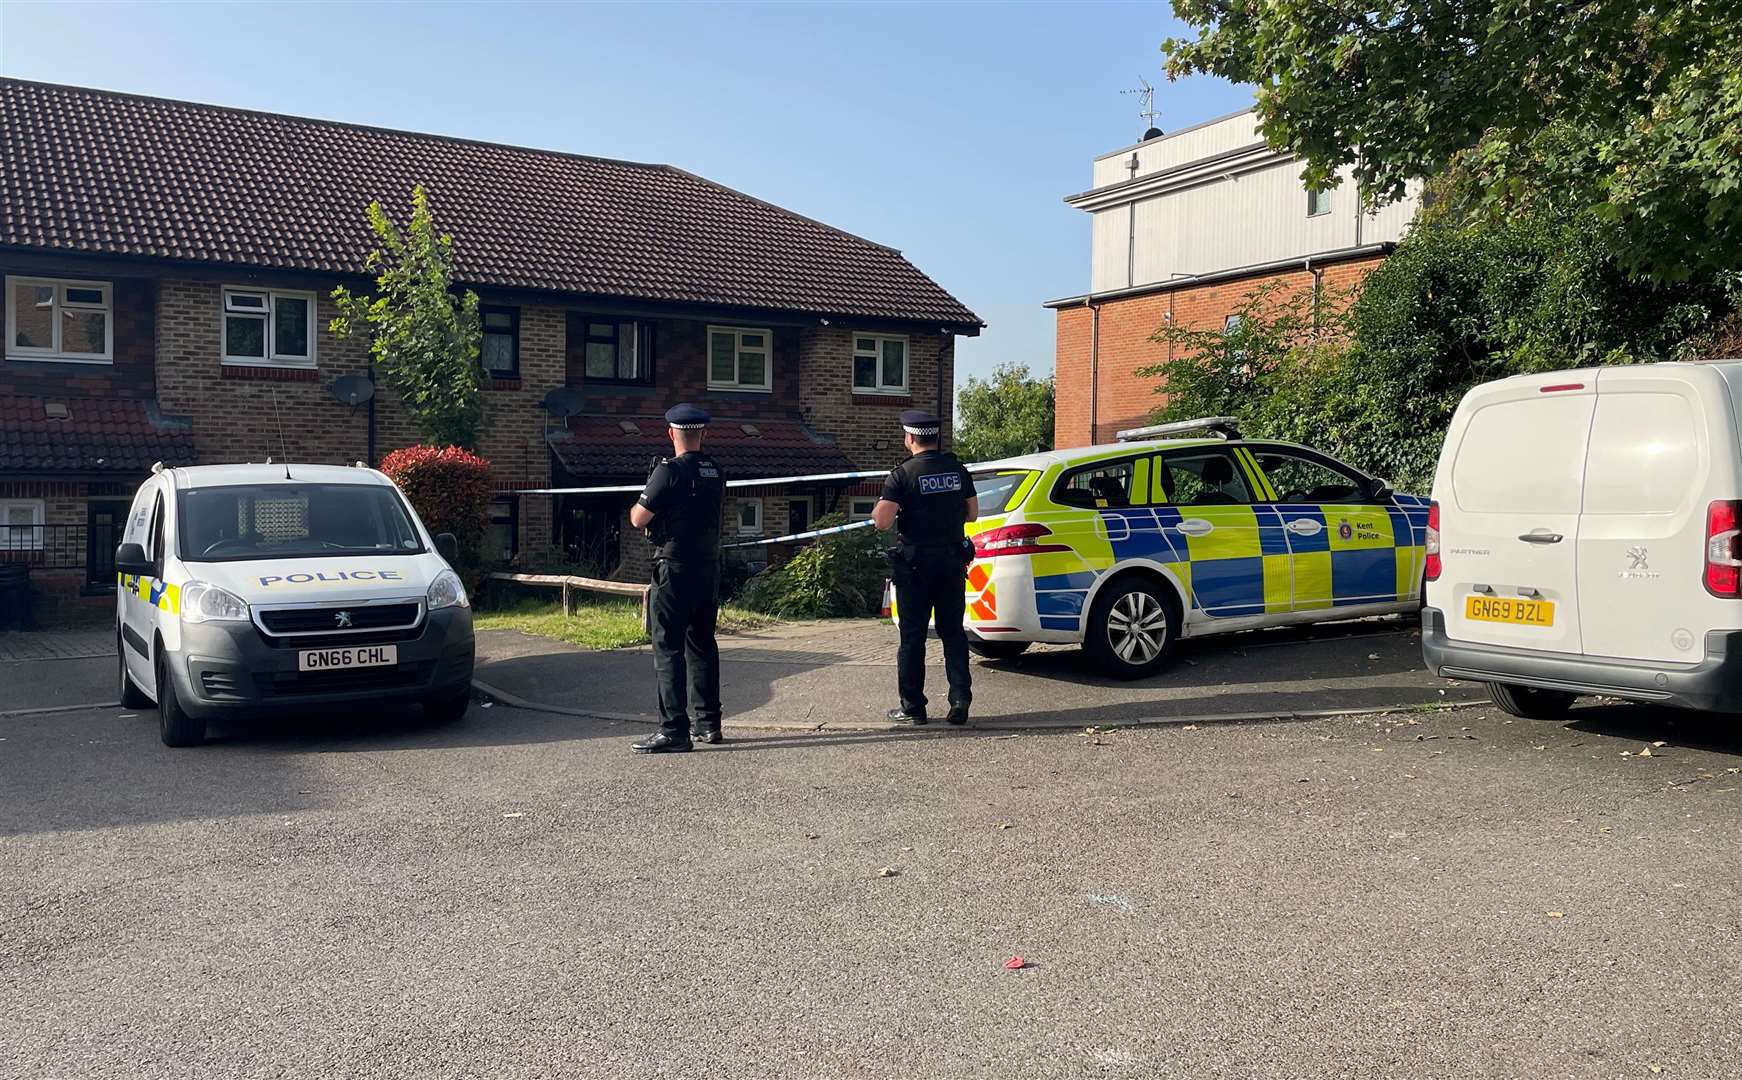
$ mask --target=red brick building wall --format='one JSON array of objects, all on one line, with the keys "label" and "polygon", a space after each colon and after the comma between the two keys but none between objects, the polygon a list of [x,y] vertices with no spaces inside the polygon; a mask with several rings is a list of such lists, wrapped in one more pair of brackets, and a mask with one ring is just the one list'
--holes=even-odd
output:
[{"label": "red brick building wall", "polygon": [[[1314,287],[1314,275],[1304,269],[1206,284],[1190,285],[1137,295],[1098,301],[1099,321],[1097,375],[1091,376],[1093,313],[1085,303],[1057,310],[1055,446],[1066,448],[1114,441],[1117,431],[1143,425],[1167,401],[1157,378],[1137,376],[1139,369],[1168,360],[1170,345],[1149,340],[1156,330],[1167,324],[1193,329],[1220,328],[1247,296],[1266,283],[1276,283],[1286,290],[1308,292]],[[1376,257],[1332,264],[1321,269],[1323,290],[1332,295],[1353,289],[1382,260]],[[1096,387],[1091,427],[1091,381]]]}]

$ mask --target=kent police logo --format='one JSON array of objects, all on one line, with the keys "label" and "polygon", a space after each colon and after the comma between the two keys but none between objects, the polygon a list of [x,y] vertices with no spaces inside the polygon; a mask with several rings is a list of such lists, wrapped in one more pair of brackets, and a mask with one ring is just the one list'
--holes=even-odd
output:
[{"label": "kent police logo", "polygon": [[1350,540],[1353,536],[1354,530],[1350,523],[1345,519],[1340,521],[1337,529],[1339,538],[1345,541]]},{"label": "kent police logo", "polygon": [[919,490],[921,494],[958,493],[962,490],[960,473],[951,472],[942,474],[927,474],[919,477]]}]

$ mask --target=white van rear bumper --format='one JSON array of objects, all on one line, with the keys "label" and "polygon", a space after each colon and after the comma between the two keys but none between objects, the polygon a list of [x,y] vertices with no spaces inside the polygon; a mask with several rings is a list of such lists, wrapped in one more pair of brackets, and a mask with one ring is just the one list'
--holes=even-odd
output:
[{"label": "white van rear bumper", "polygon": [[1658,662],[1538,651],[1453,640],[1446,635],[1444,613],[1430,606],[1422,611],[1422,647],[1425,664],[1437,676],[1485,682],[1497,682],[1585,694],[1597,694],[1713,712],[1742,712],[1742,631],[1708,631],[1705,658],[1695,664],[1675,665]]}]

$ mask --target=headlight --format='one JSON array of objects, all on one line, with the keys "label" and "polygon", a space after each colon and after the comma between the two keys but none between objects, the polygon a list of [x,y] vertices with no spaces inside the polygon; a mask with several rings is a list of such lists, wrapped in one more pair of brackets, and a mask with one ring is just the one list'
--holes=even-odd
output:
[{"label": "headlight", "polygon": [[210,621],[247,621],[249,617],[248,605],[237,596],[217,586],[195,580],[182,587],[181,594],[181,617],[185,622],[198,623]]},{"label": "headlight", "polygon": [[450,569],[443,569],[432,582],[428,590],[426,598],[428,609],[432,611],[450,607],[469,607],[469,602],[466,592],[458,575]]}]

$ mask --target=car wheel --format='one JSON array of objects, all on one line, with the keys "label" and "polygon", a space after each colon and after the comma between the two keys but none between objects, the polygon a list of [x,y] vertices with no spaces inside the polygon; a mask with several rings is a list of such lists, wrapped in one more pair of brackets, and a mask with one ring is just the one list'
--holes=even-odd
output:
[{"label": "car wheel", "polygon": [[1090,613],[1084,647],[1093,663],[1107,674],[1123,679],[1143,678],[1157,671],[1172,652],[1180,620],[1171,598],[1158,587],[1139,577],[1132,577],[1113,585],[1096,599]]},{"label": "car wheel", "polygon": [[469,709],[471,702],[471,691],[469,686],[461,691],[430,698],[423,702],[426,718],[435,724],[446,724],[456,722],[462,718]]},{"label": "car wheel", "polygon": [[160,739],[166,745],[172,747],[186,747],[200,744],[204,740],[206,731],[204,721],[189,716],[180,705],[173,681],[170,676],[160,649],[155,669],[157,688],[157,700],[160,722]]},{"label": "car wheel", "polygon": [[1031,643],[1016,641],[988,641],[968,635],[968,647],[975,654],[988,659],[1009,659],[1020,655],[1028,649]]},{"label": "car wheel", "polygon": [[119,685],[119,703],[124,710],[139,710],[149,707],[152,702],[134,683],[127,669],[124,650],[125,643],[118,633],[117,638],[118,677]]},{"label": "car wheel", "polygon": [[1487,688],[1494,703],[1505,712],[1516,717],[1541,720],[1558,719],[1566,714],[1576,698],[1575,694],[1569,692],[1498,683],[1489,683]]}]

